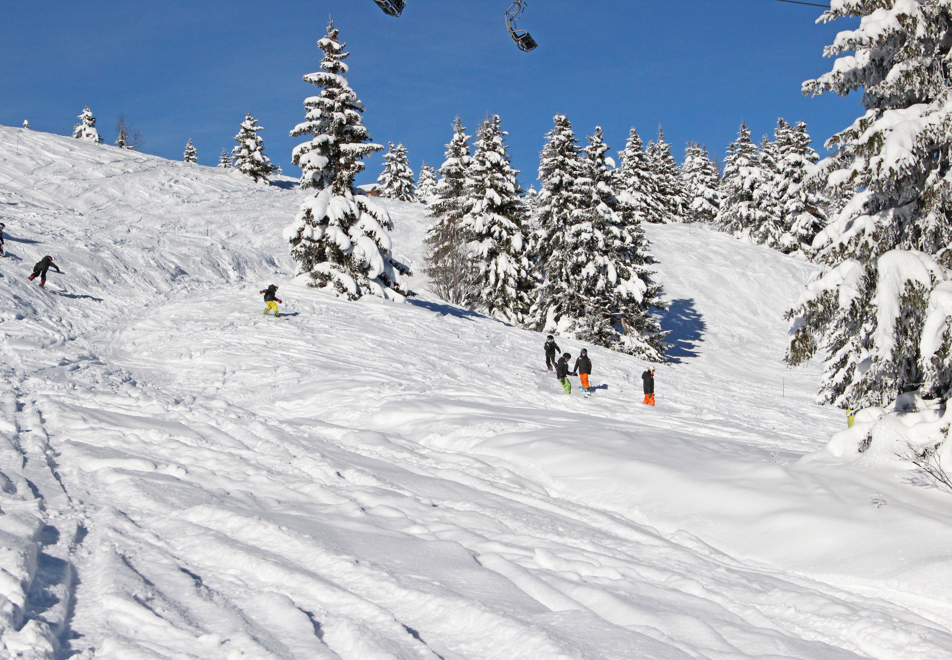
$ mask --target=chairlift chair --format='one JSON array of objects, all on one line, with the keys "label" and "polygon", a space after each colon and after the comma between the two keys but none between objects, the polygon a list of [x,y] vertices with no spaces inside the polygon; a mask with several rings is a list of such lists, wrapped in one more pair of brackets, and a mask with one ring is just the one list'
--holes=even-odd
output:
[{"label": "chairlift chair", "polygon": [[400,16],[406,4],[405,0],[374,0],[377,5],[389,16],[398,17]]},{"label": "chairlift chair", "polygon": [[538,47],[538,43],[531,36],[528,31],[522,30],[517,30],[515,24],[525,10],[527,4],[522,0],[515,0],[505,13],[506,22],[507,28],[513,40],[521,51],[528,52]]}]

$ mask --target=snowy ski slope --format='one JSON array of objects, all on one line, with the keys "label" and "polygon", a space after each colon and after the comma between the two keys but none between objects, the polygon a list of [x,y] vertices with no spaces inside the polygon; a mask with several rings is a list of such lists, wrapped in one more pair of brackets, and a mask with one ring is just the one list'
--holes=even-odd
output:
[{"label": "snowy ski slope", "polygon": [[[238,174],[0,126],[0,221],[8,225],[0,271],[0,657],[34,659],[308,659],[559,660],[731,658],[837,660],[864,658],[934,660],[952,657],[952,500],[891,464],[842,464],[822,448],[846,424],[840,412],[811,405],[819,371],[784,369],[785,310],[795,301],[813,266],[696,226],[647,227],[671,310],[665,315],[675,361],[657,369],[657,408],[641,406],[640,361],[592,347],[594,396],[566,396],[544,366],[541,336],[440,303],[415,279],[420,298],[401,305],[371,299],[352,304],[296,285],[281,232],[301,202],[299,190],[254,185]],[[425,221],[421,205],[384,202],[394,216],[396,256],[419,266]],[[26,279],[35,260],[52,254],[66,273],[50,275],[47,293]],[[278,283],[284,317],[265,317],[259,289]],[[581,344],[559,340],[575,356]]]}]

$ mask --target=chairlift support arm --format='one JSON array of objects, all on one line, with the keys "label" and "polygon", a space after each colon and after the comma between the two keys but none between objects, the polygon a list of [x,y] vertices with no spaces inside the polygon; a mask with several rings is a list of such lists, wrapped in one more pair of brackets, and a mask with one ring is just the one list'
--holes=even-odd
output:
[{"label": "chairlift support arm", "polygon": [[389,16],[398,17],[400,16],[406,4],[405,0],[374,0],[377,5]]}]

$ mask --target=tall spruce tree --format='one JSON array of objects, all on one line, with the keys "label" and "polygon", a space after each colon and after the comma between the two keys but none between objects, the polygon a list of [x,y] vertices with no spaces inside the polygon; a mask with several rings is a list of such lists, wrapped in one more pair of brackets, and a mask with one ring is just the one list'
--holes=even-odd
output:
[{"label": "tall spruce tree", "polygon": [[410,167],[406,148],[401,144],[389,143],[389,149],[384,156],[384,169],[377,181],[381,185],[383,197],[402,201],[415,201],[414,180],[414,175]]},{"label": "tall spruce tree", "polygon": [[580,149],[569,119],[563,115],[555,115],[554,120],[555,126],[548,134],[540,157],[539,178],[542,188],[537,200],[536,228],[532,238],[532,253],[535,259],[534,278],[539,284],[534,290],[530,326],[540,330],[557,331],[560,319],[564,318],[580,318],[582,305],[575,288],[577,273],[572,270],[574,246],[569,243],[571,236],[570,229],[575,223],[575,215],[583,206],[583,197],[578,188],[578,180],[583,176]]},{"label": "tall spruce tree", "polygon": [[258,125],[256,119],[248,113],[243,121],[239,132],[234,138],[238,145],[232,149],[234,167],[242,173],[250,177],[256,182],[268,183],[270,175],[274,173],[277,169],[265,154],[263,140],[257,133],[264,129]]},{"label": "tall spruce tree", "polygon": [[427,252],[425,273],[430,277],[433,289],[442,299],[454,304],[469,306],[475,298],[475,274],[463,236],[462,220],[469,208],[466,187],[467,174],[472,161],[470,143],[471,136],[467,135],[460,118],[456,117],[453,127],[453,136],[450,143],[446,145],[445,160],[439,170],[440,176],[434,195],[428,202],[428,214],[433,220],[425,239]]},{"label": "tall spruce tree", "polygon": [[189,163],[198,163],[197,149],[195,148],[191,139],[189,139],[184,152],[184,162]]},{"label": "tall spruce tree", "polygon": [[82,113],[77,117],[82,121],[74,126],[74,131],[72,137],[76,139],[80,139],[93,142],[98,144],[102,142],[96,127],[96,119],[89,108],[85,107]]},{"label": "tall spruce tree", "polygon": [[427,203],[428,199],[434,195],[437,184],[437,179],[435,169],[425,162],[423,162],[419,173],[415,191],[415,196],[420,202]]},{"label": "tall spruce tree", "polygon": [[505,142],[506,132],[502,130],[499,115],[485,121],[478,130],[475,153],[467,173],[466,188],[470,200],[468,211],[461,221],[475,275],[476,292],[473,307],[479,311],[514,324],[522,324],[526,319],[530,306],[529,291],[531,287],[524,230],[526,211],[520,196],[522,192],[517,180],[518,172],[512,168]]},{"label": "tall spruce tree", "polygon": [[293,153],[302,169],[302,188],[317,188],[315,196],[305,200],[293,223],[284,230],[284,237],[290,244],[292,257],[298,264],[297,272],[310,286],[325,289],[353,301],[367,294],[398,300],[412,294],[403,280],[410,270],[393,257],[391,239],[388,232],[394,228],[388,212],[354,190],[354,178],[364,167],[363,158],[383,147],[372,143],[361,117],[363,106],[349,86],[343,75],[346,71],[344,45],[338,41],[338,30],[330,22],[325,36],[318,43],[325,56],[321,64],[323,71],[305,76],[306,81],[332,91],[315,99],[308,99],[308,121],[291,134],[311,134],[313,139],[296,148]]},{"label": "tall spruce tree", "polygon": [[652,281],[648,264],[652,262],[641,226],[633,211],[617,198],[612,188],[612,170],[607,155],[609,148],[604,141],[601,128],[596,126],[594,135],[590,136],[582,160],[582,174],[576,186],[581,194],[583,206],[575,216],[576,221],[570,230],[576,276],[574,284],[582,303],[582,316],[576,320],[575,336],[581,340],[635,355],[653,362],[664,361],[663,340],[665,336],[651,311],[665,309],[660,297],[661,287]]},{"label": "tall spruce tree", "polygon": [[[362,121],[364,106],[350,87],[345,76],[350,69],[345,61],[349,54],[344,52],[345,44],[338,40],[339,32],[331,21],[327,29],[327,35],[317,42],[323,53],[320,71],[304,75],[304,81],[319,87],[320,93],[305,100],[306,120],[291,130],[290,137],[311,135],[312,139],[295,147],[292,152],[292,162],[302,169],[301,188],[322,190],[343,176],[341,191],[350,186],[354,177],[365,169],[364,158],[383,148],[379,145],[371,143],[369,133]],[[353,171],[336,171],[341,166],[352,167]]]},{"label": "tall spruce tree", "polygon": [[[781,213],[781,206],[779,186],[780,182],[780,165],[781,157],[777,141],[771,141],[764,135],[759,148],[757,156],[757,175],[752,180],[753,205],[756,210],[754,222],[748,226],[745,233],[754,242],[779,250],[784,243],[784,229]],[[790,127],[781,118],[778,130],[782,136],[783,127]]]},{"label": "tall spruce tree", "polygon": [[631,128],[625,149],[619,153],[621,164],[615,172],[615,183],[620,195],[635,211],[642,221],[655,224],[666,222],[666,209],[660,199],[659,189],[650,158],[644,149],[642,141],[635,128]]},{"label": "tall spruce tree", "polygon": [[721,230],[739,237],[751,237],[751,232],[762,224],[763,218],[760,208],[760,203],[755,197],[755,192],[764,177],[760,165],[758,149],[751,139],[751,131],[742,122],[738,135],[738,139],[730,144],[725,161],[724,172],[721,182],[721,206],[715,223]]},{"label": "tall spruce tree", "polygon": [[700,144],[692,142],[686,147],[684,163],[682,167],[682,180],[686,201],[686,219],[691,222],[712,223],[718,214],[720,207],[720,173],[716,164],[711,158],[706,148]]},{"label": "tall spruce tree", "polygon": [[671,152],[671,145],[665,141],[663,130],[659,125],[657,142],[650,142],[646,150],[655,183],[657,199],[663,210],[663,222],[684,222],[685,210],[687,203],[679,167]]},{"label": "tall spruce tree", "polygon": [[775,187],[784,233],[780,249],[788,253],[798,251],[809,252],[814,239],[827,223],[825,208],[829,203],[816,188],[816,184],[810,184],[807,180],[808,174],[819,158],[810,145],[811,141],[803,121],[792,126],[780,119],[775,135],[779,156]]},{"label": "tall spruce tree", "polygon": [[952,6],[947,0],[918,0],[914,2],[883,2],[879,0],[839,0],[824,15],[825,21],[859,16],[859,28],[840,33],[825,54],[839,57],[830,72],[803,85],[805,94],[832,92],[844,96],[862,88],[865,113],[826,143],[836,154],[819,164],[819,175],[831,188],[859,190],[814,242],[818,260],[828,267],[809,286],[790,316],[796,318],[787,362],[800,365],[822,349],[827,369],[818,400],[843,406],[885,405],[901,393],[917,390],[927,397],[948,397],[952,391],[952,316],[949,243],[952,238],[952,131],[950,57]]}]

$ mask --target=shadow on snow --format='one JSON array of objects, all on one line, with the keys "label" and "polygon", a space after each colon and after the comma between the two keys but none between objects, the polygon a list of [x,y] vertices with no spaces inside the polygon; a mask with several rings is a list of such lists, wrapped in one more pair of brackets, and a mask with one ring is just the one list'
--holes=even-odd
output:
[{"label": "shadow on snow", "polygon": [[482,318],[482,315],[474,311],[458,307],[445,302],[429,301],[412,298],[408,298],[407,302],[412,305],[420,307],[444,316],[448,315],[460,318]]},{"label": "shadow on snow", "polygon": [[697,357],[696,348],[701,341],[706,328],[706,324],[691,299],[678,299],[671,301],[666,312],[662,313],[659,320],[662,330],[669,332],[665,341],[667,349],[666,354],[669,362],[676,363],[681,363],[683,358],[692,358]]}]

